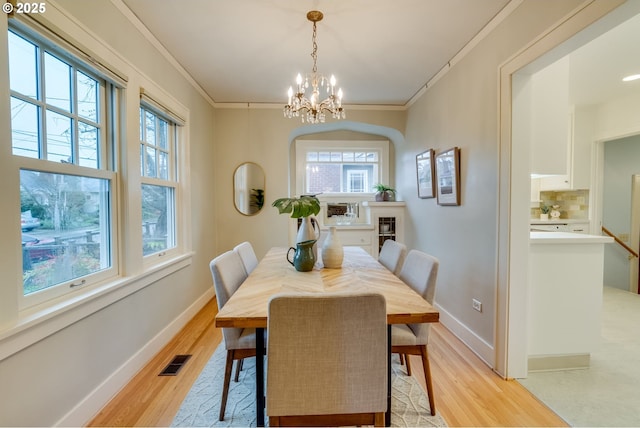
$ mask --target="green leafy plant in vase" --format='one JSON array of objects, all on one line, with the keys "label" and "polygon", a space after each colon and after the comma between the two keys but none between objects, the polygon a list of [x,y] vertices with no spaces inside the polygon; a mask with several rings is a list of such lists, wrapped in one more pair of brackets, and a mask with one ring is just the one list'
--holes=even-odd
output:
[{"label": "green leafy plant in vase", "polygon": [[316,242],[320,236],[320,230],[316,219],[312,223],[311,218],[319,213],[321,209],[319,201],[315,195],[301,195],[300,197],[284,198],[276,199],[271,205],[277,208],[280,214],[290,214],[290,218],[299,218],[301,220],[296,237],[296,244],[300,243],[304,243],[308,241],[314,241],[313,246],[313,251],[314,263],[317,258],[317,246]]},{"label": "green leafy plant in vase", "polygon": [[279,214],[291,214],[290,218],[301,218],[316,215],[321,211],[320,203],[316,196],[310,195],[303,195],[299,197],[287,198],[280,198],[275,200],[271,205],[279,210]]},{"label": "green leafy plant in vase", "polygon": [[551,209],[552,208],[545,204],[542,204],[540,207],[540,219],[543,220],[547,220]]}]

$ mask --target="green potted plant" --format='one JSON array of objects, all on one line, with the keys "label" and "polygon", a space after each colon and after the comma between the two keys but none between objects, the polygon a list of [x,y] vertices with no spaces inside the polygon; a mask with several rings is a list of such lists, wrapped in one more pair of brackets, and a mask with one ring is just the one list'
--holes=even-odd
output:
[{"label": "green potted plant", "polygon": [[375,196],[375,200],[379,202],[382,201],[393,201],[395,198],[395,189],[383,184],[379,183],[373,187],[377,192]]},{"label": "green potted plant", "polygon": [[548,220],[549,213],[551,208],[547,205],[543,203],[540,207],[540,219],[543,220]]},{"label": "green potted plant", "polygon": [[256,207],[256,211],[260,211],[262,208],[264,204],[264,189],[251,189],[251,205]]},{"label": "green potted plant", "polygon": [[300,197],[286,198],[280,198],[275,200],[271,205],[279,210],[279,214],[291,214],[290,218],[297,218],[308,217],[312,215],[317,215],[320,211],[320,203],[316,196],[312,195],[301,195]]}]

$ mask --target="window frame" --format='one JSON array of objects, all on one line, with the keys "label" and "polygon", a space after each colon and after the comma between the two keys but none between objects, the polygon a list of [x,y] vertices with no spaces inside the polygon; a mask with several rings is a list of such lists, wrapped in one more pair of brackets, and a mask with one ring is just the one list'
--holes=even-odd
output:
[{"label": "window frame", "polygon": [[[295,191],[298,195],[306,193],[307,169],[307,153],[317,151],[338,151],[342,152],[359,151],[377,152],[378,156],[378,177],[374,176],[372,181],[371,186],[378,182],[385,183],[389,183],[389,167],[390,163],[389,154],[389,140],[295,140],[295,146],[296,160]],[[321,201],[331,199],[368,200],[375,195],[375,191],[372,187],[369,191],[361,192],[340,192],[322,193],[318,197]],[[357,163],[347,163],[352,165]],[[368,165],[368,163],[363,163],[363,165]]]},{"label": "window frame", "polygon": [[[111,263],[106,268],[50,286],[44,289],[25,295],[23,274],[23,270],[17,270],[18,310],[22,311],[36,306],[68,299],[81,292],[85,292],[118,277],[119,267],[117,254],[119,233],[117,227],[118,176],[114,157],[119,143],[115,127],[118,120],[116,106],[120,97],[120,87],[105,77],[93,67],[47,38],[47,36],[18,22],[11,21],[7,29],[7,40],[12,33],[37,47],[34,51],[36,68],[37,92],[33,97],[9,89],[9,96],[37,107],[37,132],[38,158],[13,154],[13,143],[11,143],[12,160],[19,171],[26,170],[107,180],[108,192],[104,201],[108,214],[105,224],[100,227],[109,231],[110,238],[105,244],[108,258]],[[42,66],[47,54],[61,61],[70,67],[70,107],[68,111],[46,102],[46,76]],[[46,122],[47,112],[63,115],[72,122],[72,134],[70,148],[72,161],[63,163],[48,159]],[[77,80],[78,73],[82,73],[98,83],[96,121],[91,121],[81,116],[78,111]],[[97,128],[97,136],[96,167],[81,166],[79,134],[80,126],[87,123]]]},{"label": "window frame", "polygon": [[[5,238],[0,265],[8,280],[0,284],[0,325],[0,360],[11,356],[33,344],[85,318],[191,266],[193,262],[191,227],[190,152],[190,110],[162,86],[152,81],[141,71],[114,50],[112,45],[100,39],[66,13],[53,13],[46,16],[35,14],[15,14],[0,22],[0,52],[0,74],[8,83],[9,71],[7,51],[8,27],[17,28],[31,37],[43,38],[72,57],[86,64],[90,70],[114,84],[116,91],[109,107],[114,111],[113,124],[106,130],[115,141],[106,159],[110,172],[115,174],[111,195],[115,211],[112,220],[118,227],[114,232],[112,244],[119,270],[114,278],[107,278],[95,284],[76,288],[72,292],[31,307],[21,307],[19,299],[22,282],[20,231],[14,226],[20,219],[19,167],[10,143],[0,146],[0,175],[6,186],[6,202],[0,209],[5,222],[0,223],[0,230]],[[137,121],[139,106],[136,95],[139,85],[149,88],[185,122],[180,129],[179,163],[177,173],[181,191],[177,202],[179,253],[171,258],[165,257],[152,265],[143,265],[139,234],[140,210],[135,208],[139,199],[139,151]],[[0,92],[5,98],[5,107],[0,118],[0,134],[11,142],[10,114],[8,109],[10,96],[8,85],[0,84]],[[54,168],[65,168],[56,163]]]},{"label": "window frame", "polygon": [[[139,109],[138,136],[139,149],[147,147],[148,142],[143,140],[141,133],[143,127],[142,120],[143,112],[149,112],[155,115],[156,125],[159,119],[164,120],[168,126],[168,137],[166,154],[168,152],[168,179],[146,176],[142,163],[139,168],[140,176],[140,193],[142,197],[142,185],[149,185],[172,189],[173,195],[173,207],[168,213],[168,219],[173,218],[172,222],[167,221],[168,230],[173,236],[172,242],[173,246],[157,251],[145,255],[142,246],[140,249],[142,253],[144,269],[146,269],[159,263],[168,258],[178,256],[183,253],[185,246],[185,228],[181,226],[183,213],[180,208],[183,197],[180,175],[183,152],[182,147],[186,138],[185,121],[180,114],[174,112],[173,108],[167,107],[168,101],[156,101],[162,97],[154,93],[152,98],[145,89],[141,88]],[[141,226],[140,231],[142,244],[143,231]],[[139,207],[142,212],[142,199]],[[154,146],[155,150],[159,148],[158,144]],[[139,155],[139,160],[143,157]]]}]

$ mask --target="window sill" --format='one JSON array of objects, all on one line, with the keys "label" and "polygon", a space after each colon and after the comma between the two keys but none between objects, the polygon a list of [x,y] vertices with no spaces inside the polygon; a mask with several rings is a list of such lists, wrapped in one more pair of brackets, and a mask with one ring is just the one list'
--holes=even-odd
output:
[{"label": "window sill", "polygon": [[138,275],[130,277],[125,277],[88,289],[83,293],[79,293],[71,298],[67,297],[64,301],[44,304],[20,312],[15,323],[11,324],[0,330],[0,361],[84,318],[122,299],[175,272],[188,266],[192,263],[192,253],[183,254]]}]

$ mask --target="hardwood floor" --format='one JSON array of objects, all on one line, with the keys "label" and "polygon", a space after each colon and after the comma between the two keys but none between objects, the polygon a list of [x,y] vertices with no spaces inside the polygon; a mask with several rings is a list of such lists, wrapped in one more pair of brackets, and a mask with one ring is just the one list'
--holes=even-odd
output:
[{"label": "hardwood floor", "polygon": [[[474,354],[442,325],[432,325],[429,349],[437,410],[450,427],[461,426],[568,426],[565,422],[533,396],[516,381],[505,381],[494,373]],[[213,320],[217,311],[216,301],[212,300],[188,323],[183,330],[120,391],[94,418],[87,426],[169,426],[194,381],[222,339],[220,330],[214,327]],[[192,354],[191,358],[176,376],[157,376],[176,354]],[[425,389],[424,375],[419,357],[412,357],[412,373]]]}]

